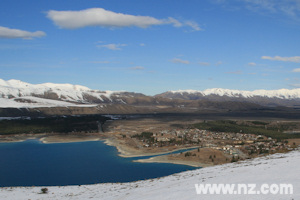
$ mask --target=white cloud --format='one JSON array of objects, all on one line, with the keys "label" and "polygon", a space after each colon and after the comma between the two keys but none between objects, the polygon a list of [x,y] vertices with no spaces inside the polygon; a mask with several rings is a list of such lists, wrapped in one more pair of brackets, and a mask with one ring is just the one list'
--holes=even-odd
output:
[{"label": "white cloud", "polygon": [[203,66],[209,66],[211,64],[207,62],[199,62],[197,63]]},{"label": "white cloud", "polygon": [[92,61],[89,63],[100,64],[107,64],[111,62],[109,61]]},{"label": "white cloud", "polygon": [[190,26],[195,30],[200,30],[199,25],[195,22],[182,23],[171,17],[166,18],[168,19],[157,19],[153,17],[147,16],[138,16],[120,13],[115,12],[106,10],[102,8],[91,8],[86,10],[74,11],[60,11],[52,10],[48,11],[47,16],[50,19],[58,26],[61,28],[70,29],[74,29],[81,28],[89,26],[97,26],[113,28],[118,27],[129,27],[134,26],[142,28],[146,28],[150,26],[156,25],[160,25],[171,24],[175,27],[181,27],[184,25]]},{"label": "white cloud", "polygon": [[224,73],[230,74],[234,74],[238,75],[244,73],[242,71],[238,70],[237,71],[227,72]]},{"label": "white cloud", "polygon": [[300,83],[297,83],[293,84],[288,84],[291,86],[296,88],[300,88]]},{"label": "white cloud", "polygon": [[47,35],[42,31],[30,32],[22,30],[16,29],[12,29],[5,27],[0,26],[0,38],[12,38],[10,39],[18,38],[27,39],[31,39],[35,37],[42,37]]},{"label": "white cloud", "polygon": [[197,22],[191,21],[187,21],[181,22],[171,17],[169,17],[167,21],[169,21],[167,22],[173,24],[174,27],[178,27],[187,26],[191,27],[194,31],[200,31],[202,30]]},{"label": "white cloud", "polygon": [[300,68],[296,68],[292,70],[292,72],[299,73],[300,72]]},{"label": "white cloud", "polygon": [[222,61],[218,61],[216,64],[216,66],[218,66],[224,63]]},{"label": "white cloud", "polygon": [[210,0],[214,3],[217,3],[222,5],[222,6],[231,10],[239,10],[243,7],[253,12],[257,12],[266,15],[266,13],[277,14],[283,14],[285,15],[299,20],[300,14],[300,1],[298,0],[245,0]]},{"label": "white cloud", "polygon": [[174,24],[172,25],[175,27],[181,27],[184,25],[182,23],[175,19],[171,17],[170,17],[166,20],[164,20],[168,23]]},{"label": "white cloud", "polygon": [[265,17],[268,16],[268,17],[272,17],[273,20],[279,20],[281,23],[284,18],[289,24],[290,22],[288,21],[292,20],[298,24],[299,24],[300,20],[300,1],[298,0],[211,0],[209,1],[220,6],[228,11],[239,11],[239,12],[245,9],[249,10],[250,12],[254,12],[259,14]]},{"label": "white cloud", "polygon": [[300,8],[300,4],[299,0],[287,0],[283,1],[273,0],[263,0],[265,1],[259,0],[244,0],[247,4],[247,8],[251,10],[256,11],[262,10],[267,11],[274,13],[283,13],[290,16],[295,17],[298,15],[299,15]]},{"label": "white cloud", "polygon": [[198,31],[202,30],[198,24],[199,23],[197,23],[193,21],[187,21],[184,23],[186,26],[190,26],[193,30]]},{"label": "white cloud", "polygon": [[125,44],[106,44],[104,45],[97,45],[98,48],[106,48],[110,50],[121,50],[121,47],[128,46]]},{"label": "white cloud", "polygon": [[170,61],[174,63],[186,64],[190,64],[191,63],[187,60],[183,60],[178,58],[175,58]]},{"label": "white cloud", "polygon": [[136,67],[132,67],[129,69],[134,70],[144,70],[145,68],[141,66],[134,66]]},{"label": "white cloud", "polygon": [[[293,82],[289,84],[289,86],[297,88],[300,88],[300,82],[299,84],[300,79],[298,78],[290,78],[292,79],[289,78],[284,79],[287,81]],[[295,72],[300,72],[300,68],[296,69],[292,70],[294,71],[295,70]]]},{"label": "white cloud", "polygon": [[262,9],[267,10],[273,12],[275,12],[276,11],[274,2],[272,1],[274,0],[263,0],[265,1],[257,0],[244,0],[247,4],[247,6],[246,6],[249,10],[256,11],[259,9]]},{"label": "white cloud", "polygon": [[251,63],[248,63],[248,65],[252,66],[256,66],[257,64],[253,62],[249,62]]},{"label": "white cloud", "polygon": [[279,61],[292,62],[300,63],[300,56],[288,57],[274,56],[276,57],[264,56],[260,57],[263,59],[264,59],[276,61]]}]

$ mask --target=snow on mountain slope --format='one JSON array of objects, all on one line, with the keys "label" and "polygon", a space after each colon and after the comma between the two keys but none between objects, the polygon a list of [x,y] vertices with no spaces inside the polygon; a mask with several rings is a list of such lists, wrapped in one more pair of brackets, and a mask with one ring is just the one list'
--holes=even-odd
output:
[{"label": "snow on mountain slope", "polygon": [[[4,104],[5,99],[16,100],[12,98],[27,97],[39,97],[44,99],[48,99],[65,101],[79,103],[93,103],[93,101],[103,102],[106,101],[112,101],[111,98],[112,95],[118,96],[122,92],[104,91],[92,90],[86,87],[78,85],[46,83],[42,84],[32,84],[24,82],[17,80],[9,80],[7,81],[0,79],[0,98],[3,97],[2,101]],[[12,105],[13,101],[6,101],[8,103]]]},{"label": "snow on mountain slope", "polygon": [[257,90],[251,91],[235,90],[216,88],[212,88],[214,89],[208,89],[203,91],[191,90],[187,90],[169,91],[169,93],[176,94],[185,94],[183,93],[191,94],[195,94],[204,96],[213,95],[223,96],[234,97],[244,97],[242,98],[259,97],[277,98],[284,99],[300,99],[300,88],[296,89],[290,89],[292,90],[287,89],[271,90]]},{"label": "snow on mountain slope", "polygon": [[[190,200],[194,199],[209,200],[213,199],[224,200],[255,199],[274,200],[282,199],[287,200],[293,200],[300,199],[300,172],[299,168],[300,162],[300,151],[298,150],[284,154],[276,154],[245,161],[204,168],[172,175],[166,177],[142,181],[127,183],[113,183],[75,186],[53,187],[47,187],[49,191],[48,194],[40,194],[41,187],[28,187],[0,188],[0,199],[20,200],[23,199],[59,200],[70,199],[75,200],[98,199],[111,200],[115,199],[130,200],[135,199],[152,200],[156,199],[165,200]],[[260,191],[261,184],[269,184],[270,187],[273,184],[292,184],[293,188],[293,194],[228,194],[224,195],[208,194],[196,194],[195,184],[256,184],[255,191]]]},{"label": "snow on mountain slope", "polygon": [[[45,93],[53,94],[57,94],[58,98],[62,100],[69,101],[82,102],[86,101],[85,95],[89,95],[98,99],[109,98],[113,95],[124,93],[124,91],[106,91],[92,90],[87,87],[79,85],[63,84],[46,83],[42,84],[32,84],[13,79],[7,81],[0,79],[0,97],[5,98],[17,97],[37,95],[45,95]],[[162,94],[179,94],[181,95],[186,94],[206,96],[213,95],[233,97],[241,97],[245,98],[258,97],[263,97],[285,99],[300,99],[300,88],[297,89],[263,90],[246,91],[240,90],[234,90],[218,88],[211,89],[207,89],[203,91],[193,90],[185,90],[169,91]]]},{"label": "snow on mountain slope", "polygon": [[[18,98],[31,97],[35,97],[47,99],[82,104],[116,103],[119,104],[134,104],[138,105],[143,104],[151,105],[158,104],[155,98],[179,99],[190,100],[201,100],[201,99],[213,101],[238,101],[259,104],[259,105],[280,106],[300,106],[300,88],[290,90],[286,89],[276,90],[263,90],[247,91],[223,89],[218,88],[203,90],[205,91],[186,90],[171,91],[156,95],[153,97],[137,93],[133,93],[122,91],[102,91],[90,89],[84,86],[67,84],[56,84],[52,83],[36,84],[32,84],[16,80],[9,80],[7,81],[0,79],[0,98],[11,100],[9,101],[2,100],[3,103],[7,102],[9,104],[2,104],[0,107],[8,107],[8,105],[12,105]],[[13,107],[21,106],[21,101],[19,105],[15,103]]]},{"label": "snow on mountain slope", "polygon": [[78,104],[62,101],[47,99],[35,97],[22,97],[20,98],[11,98],[13,99],[0,98],[0,107],[3,108],[31,108],[50,107],[91,107],[98,106],[95,104]]}]

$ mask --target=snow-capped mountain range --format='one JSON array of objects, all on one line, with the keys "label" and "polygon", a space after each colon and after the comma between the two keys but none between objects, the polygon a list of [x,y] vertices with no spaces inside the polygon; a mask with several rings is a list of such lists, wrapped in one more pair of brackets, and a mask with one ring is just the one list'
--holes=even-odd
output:
[{"label": "snow-capped mountain range", "polygon": [[300,99],[300,88],[296,89],[290,89],[292,90],[287,89],[271,90],[257,90],[251,91],[235,90],[216,88],[212,88],[214,89],[208,89],[203,91],[191,90],[186,90],[170,91],[166,93],[173,94],[178,94],[182,95],[186,94],[193,95],[198,95],[207,96],[211,95],[224,96],[237,98],[240,97],[246,98],[259,97],[275,98],[284,99]]},{"label": "snow-capped mountain range", "polygon": [[87,106],[95,106],[99,104],[117,104],[152,105],[169,104],[176,105],[179,103],[175,100],[205,100],[222,102],[225,101],[231,101],[248,102],[263,105],[271,105],[276,106],[280,105],[287,106],[291,106],[300,105],[300,88],[298,89],[263,90],[247,91],[223,89],[218,88],[203,90],[205,91],[188,90],[169,91],[152,97],[137,93],[121,91],[107,91],[93,90],[87,87],[79,85],[46,83],[42,84],[32,84],[20,81],[21,80],[9,80],[7,81],[0,79],[0,107],[12,107],[16,108],[25,107],[59,107],[78,106],[82,107]]},{"label": "snow-capped mountain range", "polygon": [[7,81],[0,79],[0,107],[39,107],[72,106],[91,106],[91,104],[106,103],[118,102],[122,101],[119,97],[131,95],[135,93],[130,93],[119,91],[105,91],[93,90],[81,85],[61,84],[48,83],[40,84],[32,84],[20,81],[21,80],[9,80]]},{"label": "snow-capped mountain range", "polygon": [[32,84],[20,81],[21,80],[11,80],[5,81],[0,78],[0,94],[2,98],[22,97],[31,96],[40,96],[46,98],[43,96],[53,96],[51,98],[55,98],[66,101],[85,103],[90,103],[85,96],[91,96],[103,101],[110,98],[112,94],[116,94],[121,92],[103,91],[92,90],[84,86],[79,85],[63,84],[46,83],[42,84]]},{"label": "snow-capped mountain range", "polygon": [[263,90],[246,91],[240,90],[235,90],[216,88],[208,89],[203,91],[191,90],[186,90],[170,91],[160,94],[156,95],[156,97],[159,97],[175,99],[196,100],[202,100],[223,101],[232,101],[247,102],[254,103],[267,106],[296,106],[300,105],[300,88],[296,89]]}]

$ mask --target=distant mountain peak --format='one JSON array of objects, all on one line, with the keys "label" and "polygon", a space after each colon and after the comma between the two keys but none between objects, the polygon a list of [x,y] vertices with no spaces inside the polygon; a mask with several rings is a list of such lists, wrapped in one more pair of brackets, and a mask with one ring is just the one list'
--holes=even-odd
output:
[{"label": "distant mountain peak", "polygon": [[232,97],[240,97],[244,98],[261,97],[273,98],[286,99],[300,99],[300,88],[294,89],[289,89],[269,90],[262,90],[264,89],[251,91],[239,90],[235,90],[219,88],[214,88],[210,89],[207,89],[202,91],[196,90],[185,90],[169,91],[161,94],[181,94],[200,95],[205,96],[214,95]]},{"label": "distant mountain peak", "polygon": [[234,90],[219,88],[213,88],[211,89],[207,89],[202,91],[194,90],[184,90],[170,91],[166,92],[156,95],[156,97],[166,98],[173,99],[196,100],[201,100],[220,101],[218,102],[227,101],[231,101],[248,102],[262,105],[267,106],[295,106],[300,107],[300,88],[294,89],[265,90],[261,89],[261,90],[248,91],[242,90]]},{"label": "distant mountain peak", "polygon": [[[18,80],[13,79],[6,81],[0,78],[0,98],[2,98],[2,102],[10,102],[9,105],[18,107],[19,105],[20,98],[27,98],[27,102],[29,97],[47,99],[66,102],[79,104],[83,104],[104,103],[117,101],[120,102],[119,100],[115,100],[122,94],[127,92],[121,91],[107,91],[93,90],[87,87],[79,85],[65,84],[46,83],[40,84],[32,84],[28,83]],[[32,106],[40,106],[41,103],[37,104],[31,103]],[[50,105],[48,101],[40,101],[45,102],[45,106]],[[58,105],[73,105],[71,104],[62,104],[58,102]],[[36,103],[36,99],[31,101]],[[55,105],[52,101],[51,106]],[[1,107],[5,107],[5,105],[1,105]]]},{"label": "distant mountain peak", "polygon": [[[39,84],[32,84],[13,79],[6,81],[0,78],[0,97],[1,103],[0,107],[6,107],[10,106],[20,107],[21,104],[31,107],[42,106],[47,106],[51,107],[55,106],[55,101],[60,101],[56,105],[68,106],[74,105],[99,104],[119,104],[142,105],[154,106],[161,105],[176,106],[181,102],[177,100],[189,100],[184,102],[187,104],[196,106],[195,100],[203,100],[223,102],[227,101],[228,102],[244,102],[270,106],[300,106],[300,89],[259,90],[249,91],[218,88],[207,89],[202,91],[194,90],[184,90],[170,91],[153,96],[153,97],[138,93],[122,91],[107,91],[93,90],[87,87],[79,85],[47,83]],[[44,101],[45,99],[54,100],[54,101]],[[66,101],[68,104],[61,103]]]}]

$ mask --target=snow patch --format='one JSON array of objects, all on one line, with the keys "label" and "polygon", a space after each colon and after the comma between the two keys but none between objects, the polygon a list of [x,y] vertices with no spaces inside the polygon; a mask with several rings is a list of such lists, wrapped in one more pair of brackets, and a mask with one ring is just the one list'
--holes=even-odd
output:
[{"label": "snow patch", "polygon": [[[5,108],[29,108],[48,107],[94,107],[98,105],[94,104],[76,104],[68,102],[60,101],[56,100],[46,99],[35,97],[24,97],[20,98],[14,98],[8,99],[4,98],[0,98],[0,107]],[[19,102],[22,101],[24,102]]]}]

